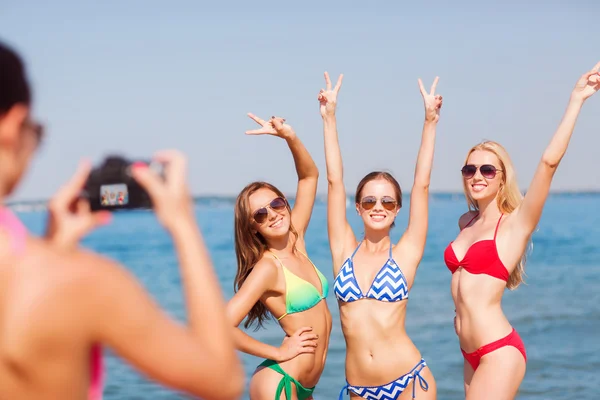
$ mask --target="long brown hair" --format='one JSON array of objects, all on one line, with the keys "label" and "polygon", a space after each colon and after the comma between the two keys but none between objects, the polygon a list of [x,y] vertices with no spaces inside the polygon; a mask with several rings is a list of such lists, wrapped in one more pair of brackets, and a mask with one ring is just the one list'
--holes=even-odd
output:
[{"label": "long brown hair", "polygon": [[[234,291],[237,292],[242,286],[252,271],[257,262],[260,261],[268,247],[266,240],[259,232],[253,233],[252,219],[249,198],[252,194],[261,189],[266,189],[270,190],[279,196],[285,199],[284,194],[274,186],[266,182],[258,181],[249,184],[243,189],[237,197],[235,205],[234,227],[235,235],[235,249],[237,261],[237,270],[234,282]],[[264,322],[272,317],[269,311],[262,302],[258,301],[252,308],[248,314],[243,326],[246,328],[250,327],[253,323],[257,324],[256,329],[262,327]],[[298,238],[298,234],[290,221],[290,231],[294,236],[294,243]],[[291,209],[286,199],[286,206],[291,217]]]},{"label": "long brown hair", "polygon": [[[465,159],[465,165],[470,155],[475,151],[487,151],[495,154],[499,161],[500,165],[502,179],[497,197],[497,206],[501,213],[508,214],[512,212],[521,204],[523,197],[518,185],[515,170],[507,151],[499,143],[491,141],[484,141],[470,149]],[[524,282],[526,258],[526,251],[524,251],[516,268],[511,274],[507,283],[507,288],[511,290],[516,289],[520,284]],[[470,196],[467,185],[466,180],[463,180],[464,193],[470,210],[480,211],[477,201]]]}]

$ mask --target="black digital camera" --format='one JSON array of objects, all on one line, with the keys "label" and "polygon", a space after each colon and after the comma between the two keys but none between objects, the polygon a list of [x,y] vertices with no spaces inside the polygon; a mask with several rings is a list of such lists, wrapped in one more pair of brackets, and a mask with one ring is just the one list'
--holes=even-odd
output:
[{"label": "black digital camera", "polygon": [[110,155],[100,165],[92,170],[85,185],[82,195],[89,200],[92,211],[105,210],[109,211],[139,209],[148,209],[152,208],[152,203],[148,194],[137,182],[133,177],[131,173],[132,165],[138,163],[144,163],[164,178],[164,167],[161,163],[142,161],[137,160],[135,161],[128,160],[120,156]]}]

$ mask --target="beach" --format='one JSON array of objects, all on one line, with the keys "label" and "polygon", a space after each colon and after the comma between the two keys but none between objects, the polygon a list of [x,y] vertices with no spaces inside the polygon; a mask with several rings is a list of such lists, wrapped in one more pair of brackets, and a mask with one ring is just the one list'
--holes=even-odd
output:
[{"label": "beach", "polygon": [[[524,341],[528,357],[527,372],[517,398],[522,400],[583,399],[597,399],[599,389],[600,347],[600,215],[596,211],[600,202],[600,193],[566,193],[551,195],[546,204],[539,227],[533,237],[533,249],[528,258],[526,284],[505,294],[503,304],[505,313]],[[457,219],[466,209],[465,197],[459,194],[432,194],[430,204],[430,219],[427,246],[410,295],[406,325],[407,331],[427,362],[436,379],[439,400],[464,399],[462,379],[463,360],[453,327],[454,307],[450,294],[450,273],[443,262],[443,250],[458,232]],[[184,321],[184,306],[177,263],[170,238],[149,211],[117,212],[113,222],[93,233],[83,241],[84,246],[120,261],[135,274],[163,307],[174,317]],[[196,213],[226,297],[231,298],[236,265],[233,244],[233,198],[208,198],[197,199]],[[107,351],[107,380],[104,393],[106,400],[177,399],[186,397],[153,384]],[[333,317],[333,330],[326,367],[314,395],[315,399],[337,399],[341,387],[345,384],[344,369],[345,345],[340,326],[336,300],[331,289],[327,301]],[[306,237],[309,256],[333,285],[333,279],[327,235],[324,196],[319,196]],[[45,212],[38,207],[33,209],[13,204],[23,222],[36,234],[44,232]],[[281,344],[282,332],[272,321],[266,329],[248,332],[258,339],[274,345]],[[397,241],[407,223],[409,194],[405,194],[405,202],[392,233],[392,239]],[[248,378],[261,360],[251,356],[242,355]],[[348,217],[358,237],[360,233],[360,222],[351,204],[348,209]]]}]

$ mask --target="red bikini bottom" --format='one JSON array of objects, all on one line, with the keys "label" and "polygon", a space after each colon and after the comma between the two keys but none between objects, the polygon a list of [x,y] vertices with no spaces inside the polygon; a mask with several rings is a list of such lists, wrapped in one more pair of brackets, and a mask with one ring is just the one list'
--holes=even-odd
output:
[{"label": "red bikini bottom", "polygon": [[482,357],[489,353],[506,346],[512,346],[520,351],[526,362],[527,359],[525,347],[523,342],[514,328],[510,334],[503,338],[483,346],[471,353],[467,353],[461,349],[463,355],[472,367],[474,371],[478,368]]}]

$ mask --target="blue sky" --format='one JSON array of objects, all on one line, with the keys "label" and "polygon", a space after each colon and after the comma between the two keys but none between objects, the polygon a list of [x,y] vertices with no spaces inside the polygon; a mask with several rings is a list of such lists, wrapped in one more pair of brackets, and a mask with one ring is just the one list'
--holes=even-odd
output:
[{"label": "blue sky", "polygon": [[[293,161],[283,141],[273,137],[246,137],[243,132],[256,126],[245,114],[250,111],[260,116],[284,115],[313,155],[321,171],[320,193],[327,191],[322,131],[316,96],[323,83],[323,71],[328,70],[334,79],[343,71],[345,78],[338,105],[339,132],[348,193],[353,191],[360,178],[375,168],[392,171],[406,191],[410,190],[423,120],[423,107],[416,80],[421,77],[428,87],[436,75],[440,76],[438,90],[444,97],[431,186],[431,191],[461,191],[460,170],[467,150],[482,139],[494,139],[506,146],[516,166],[521,187],[527,188],[534,170],[561,117],[576,79],[600,59],[597,29],[598,6],[591,1],[514,4],[492,1],[484,3],[434,2],[406,5],[395,2],[221,2],[217,5],[194,1],[74,1],[35,2],[28,0],[0,4],[0,38],[17,48],[26,60],[35,92],[35,115],[48,125],[48,137],[15,199],[47,198],[71,175],[79,159],[86,156],[97,162],[108,152],[143,158],[162,148],[180,148],[190,159],[190,184],[194,194],[237,194],[248,181],[266,179],[290,194],[296,185]],[[599,149],[600,95],[585,103],[570,148],[554,180],[553,190],[600,189],[600,176],[588,173]]]}]

